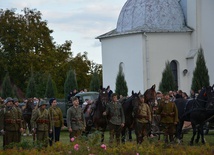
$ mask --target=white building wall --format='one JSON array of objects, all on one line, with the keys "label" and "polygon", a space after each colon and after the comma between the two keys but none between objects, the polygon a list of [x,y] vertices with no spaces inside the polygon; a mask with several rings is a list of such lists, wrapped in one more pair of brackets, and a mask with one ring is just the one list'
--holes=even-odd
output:
[{"label": "white building wall", "polygon": [[179,88],[177,89],[180,89],[189,93],[189,85],[188,80],[189,76],[188,72],[184,77],[183,73],[183,69],[188,69],[186,58],[186,56],[189,50],[190,46],[190,33],[149,33],[148,35],[147,33],[149,45],[150,68],[150,75],[151,81],[150,85],[154,83],[157,87],[157,89],[159,88],[159,84],[162,78],[162,73],[165,68],[165,65],[166,61],[172,62],[170,61],[174,60],[178,62],[178,84]]},{"label": "white building wall", "polygon": [[[213,39],[214,33],[213,29],[214,25],[214,1],[212,0],[187,0],[187,25],[193,28],[194,30],[191,36],[191,49],[199,49],[201,46],[204,51],[204,54],[209,73],[210,79],[210,85],[214,84],[213,59],[214,55],[214,44]],[[197,55],[196,54],[194,61],[195,64],[197,57]],[[193,72],[194,71],[190,72],[193,73]]]},{"label": "white building wall", "polygon": [[208,68],[210,79],[210,84],[213,85],[214,83],[214,68],[213,70],[214,62],[213,64],[214,60],[214,29],[213,31],[214,25],[214,0],[201,0],[201,45],[204,51],[205,55],[206,64]]},{"label": "white building wall", "polygon": [[116,79],[119,69],[119,63],[123,61],[123,66],[125,77],[128,87],[128,95],[131,95],[131,91],[133,90],[136,92],[140,91],[142,92],[144,87],[143,80],[144,82],[143,71],[142,72],[143,64],[143,46],[145,46],[141,43],[146,41],[141,37],[143,36],[139,34],[137,35],[125,35],[117,37],[105,38],[101,39],[102,44],[102,48],[103,76],[103,87],[107,87],[109,84],[113,92],[114,90],[115,92]]}]

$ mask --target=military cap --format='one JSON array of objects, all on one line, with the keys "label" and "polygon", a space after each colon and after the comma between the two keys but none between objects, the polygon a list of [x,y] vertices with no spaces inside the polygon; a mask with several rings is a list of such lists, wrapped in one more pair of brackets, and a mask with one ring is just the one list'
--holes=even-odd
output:
[{"label": "military cap", "polygon": [[13,102],[13,99],[11,97],[7,97],[4,102],[5,104],[11,101]]},{"label": "military cap", "polygon": [[48,105],[48,104],[45,100],[41,100],[40,102],[40,106],[44,105]]}]

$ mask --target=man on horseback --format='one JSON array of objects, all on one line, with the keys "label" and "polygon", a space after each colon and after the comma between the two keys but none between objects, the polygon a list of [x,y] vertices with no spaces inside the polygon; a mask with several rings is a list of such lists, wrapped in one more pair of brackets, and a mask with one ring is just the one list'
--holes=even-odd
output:
[{"label": "man on horseback", "polygon": [[178,111],[176,106],[174,102],[170,100],[170,97],[168,93],[166,95],[165,93],[164,99],[160,104],[158,110],[155,112],[158,114],[160,114],[161,118],[161,126],[164,133],[165,138],[165,142],[168,143],[168,135],[169,137],[170,142],[173,142],[173,136],[175,132],[176,127],[175,129],[177,122],[178,124]]},{"label": "man on horseback", "polygon": [[134,108],[134,115],[136,119],[135,129],[135,133],[137,138],[137,144],[141,144],[143,140],[143,137],[148,136],[149,130],[148,130],[150,125],[148,124],[151,124],[151,111],[149,106],[144,101],[144,96],[142,95],[138,96],[140,97],[140,101],[139,105]]}]

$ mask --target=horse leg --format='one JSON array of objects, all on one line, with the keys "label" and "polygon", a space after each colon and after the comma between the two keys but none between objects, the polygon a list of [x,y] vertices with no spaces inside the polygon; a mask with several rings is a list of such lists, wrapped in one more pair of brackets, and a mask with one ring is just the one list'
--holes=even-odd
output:
[{"label": "horse leg", "polygon": [[196,143],[198,143],[200,138],[201,130],[199,125],[197,128],[197,136],[195,142]]},{"label": "horse leg", "polygon": [[132,129],[130,127],[128,130],[129,138],[130,143],[132,140]]},{"label": "horse leg", "polygon": [[190,145],[193,145],[194,139],[197,131],[196,130],[196,125],[192,123],[193,133],[190,143]]},{"label": "horse leg", "polygon": [[202,144],[205,144],[206,143],[204,137],[204,130],[203,129],[204,125],[201,126],[201,132],[200,130],[201,136],[201,140]]}]

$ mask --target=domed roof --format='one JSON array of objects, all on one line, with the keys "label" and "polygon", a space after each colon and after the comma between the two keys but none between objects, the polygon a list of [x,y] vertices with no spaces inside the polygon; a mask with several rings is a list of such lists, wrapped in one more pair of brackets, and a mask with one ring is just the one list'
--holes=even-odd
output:
[{"label": "domed roof", "polygon": [[185,23],[184,16],[179,0],[127,0],[121,11],[118,19],[116,31],[120,33],[121,32],[123,32],[135,30],[140,30],[152,32],[161,31],[182,31],[186,28]]}]

